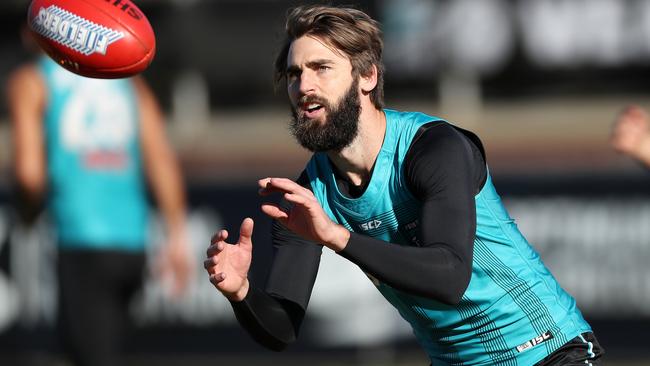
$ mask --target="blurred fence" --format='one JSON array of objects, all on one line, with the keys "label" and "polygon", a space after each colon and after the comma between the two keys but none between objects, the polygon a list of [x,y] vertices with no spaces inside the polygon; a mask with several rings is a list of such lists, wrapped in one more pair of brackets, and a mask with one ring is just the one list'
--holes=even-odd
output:
[{"label": "blurred fence", "polygon": [[[387,96],[409,95],[415,92],[429,98],[437,98],[449,108],[460,102],[468,106],[485,98],[518,98],[545,95],[562,95],[638,93],[647,89],[644,79],[650,72],[650,0],[454,0],[363,0],[352,2],[382,22],[385,41]],[[176,97],[195,78],[201,81],[193,84],[213,110],[283,102],[272,90],[272,72],[274,57],[283,36],[283,20],[286,9],[304,2],[293,0],[136,0],[151,22],[157,35],[157,56],[146,74],[167,111],[183,108]],[[0,1],[0,50],[4,56],[0,61],[0,83],[4,84],[9,71],[28,57],[20,43],[19,26],[24,22],[28,0]],[[335,4],[351,4],[346,1],[326,1]]]}]

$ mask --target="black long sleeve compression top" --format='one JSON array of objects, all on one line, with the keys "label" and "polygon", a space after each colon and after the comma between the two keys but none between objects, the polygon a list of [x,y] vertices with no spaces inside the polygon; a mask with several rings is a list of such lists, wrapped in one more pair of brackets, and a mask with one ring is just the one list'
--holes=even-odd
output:
[{"label": "black long sleeve compression top", "polygon": [[[468,285],[471,275],[473,244],[476,227],[475,196],[484,184],[487,173],[482,145],[475,135],[444,123],[431,123],[421,127],[415,137],[405,158],[404,166],[407,185],[411,192],[422,204],[419,220],[418,247],[394,245],[386,245],[381,240],[352,232],[347,247],[338,253],[356,264],[367,273],[396,289],[452,305],[459,301]],[[238,320],[257,342],[273,350],[282,350],[296,338],[307,307],[318,269],[322,246],[303,239],[276,222],[273,226],[274,259],[265,292],[253,286],[243,301],[231,303]],[[341,192],[351,197],[359,197],[366,187],[355,187],[339,176],[337,181]],[[297,181],[309,189],[306,172]]]}]

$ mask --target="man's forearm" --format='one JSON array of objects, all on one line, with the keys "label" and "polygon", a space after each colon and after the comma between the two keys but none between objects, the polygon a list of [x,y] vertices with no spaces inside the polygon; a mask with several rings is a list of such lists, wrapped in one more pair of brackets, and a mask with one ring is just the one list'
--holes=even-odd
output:
[{"label": "man's forearm", "polygon": [[353,233],[347,246],[340,254],[356,264],[370,275],[398,290],[425,297],[448,304],[458,303],[467,288],[471,274],[471,260],[467,261],[450,247],[441,243],[432,245],[428,247],[414,247],[389,244],[374,238]]},{"label": "man's forearm", "polygon": [[265,347],[275,351],[280,351],[296,340],[299,326],[305,313],[296,306],[284,305],[277,299],[254,287],[251,286],[246,296],[242,301],[231,301],[231,305],[240,324],[244,327],[254,340]]}]

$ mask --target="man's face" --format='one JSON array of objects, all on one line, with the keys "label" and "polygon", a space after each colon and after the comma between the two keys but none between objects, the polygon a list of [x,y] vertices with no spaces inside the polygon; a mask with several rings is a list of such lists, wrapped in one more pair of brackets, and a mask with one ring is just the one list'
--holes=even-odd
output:
[{"label": "man's face", "polygon": [[287,84],[293,117],[291,128],[293,134],[302,146],[312,151],[339,151],[350,144],[357,135],[360,110],[358,79],[352,77],[352,66],[349,59],[315,37],[305,36],[294,41],[289,50],[287,61]]}]

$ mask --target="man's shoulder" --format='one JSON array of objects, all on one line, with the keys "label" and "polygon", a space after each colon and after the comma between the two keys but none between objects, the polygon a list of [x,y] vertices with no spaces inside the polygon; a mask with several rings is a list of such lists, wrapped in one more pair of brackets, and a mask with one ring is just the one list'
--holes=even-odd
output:
[{"label": "man's shoulder", "polygon": [[463,133],[449,123],[437,123],[437,121],[433,121],[430,123],[426,123],[420,126],[411,143],[412,150],[414,147],[431,151],[438,151],[442,153],[447,150],[457,148],[463,146],[468,143],[468,137]]},{"label": "man's shoulder", "polygon": [[443,118],[430,114],[424,112],[416,111],[409,111],[386,108],[385,107],[384,112],[389,119],[396,119],[402,122],[424,123],[438,121],[445,121]]}]

